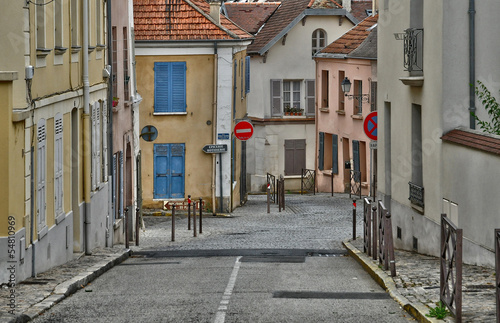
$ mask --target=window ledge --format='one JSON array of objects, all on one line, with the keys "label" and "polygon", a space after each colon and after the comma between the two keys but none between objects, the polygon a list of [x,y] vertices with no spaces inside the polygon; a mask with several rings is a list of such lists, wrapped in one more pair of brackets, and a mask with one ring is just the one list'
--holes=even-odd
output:
[{"label": "window ledge", "polygon": [[66,214],[62,213],[58,215],[57,215],[55,219],[56,224],[58,224],[62,222],[62,221],[66,219]]},{"label": "window ledge", "polygon": [[57,55],[61,55],[65,53],[68,49],[68,48],[57,46],[54,49],[54,53]]},{"label": "window ledge", "polygon": [[351,118],[357,120],[363,120],[363,116],[359,114],[354,114],[356,115],[351,115]]},{"label": "window ledge", "polygon": [[283,119],[294,118],[304,118],[307,116],[303,115],[285,115],[281,117],[285,118]]},{"label": "window ledge", "polygon": [[51,49],[43,48],[37,48],[36,51],[36,56],[39,57],[45,57],[52,51]]},{"label": "window ledge", "polygon": [[71,52],[72,54],[79,53],[81,50],[81,46],[72,46],[71,48]]},{"label": "window ledge", "polygon": [[180,115],[187,115],[187,112],[154,112],[153,115],[156,116],[163,116]]},{"label": "window ledge", "polygon": [[323,170],[320,172],[324,175],[328,176],[337,175],[335,172],[334,174],[332,170]]},{"label": "window ledge", "polygon": [[303,177],[300,175],[285,175],[284,178],[287,179],[300,179]]},{"label": "window ledge", "polygon": [[118,220],[117,218],[113,225],[113,229],[115,230],[119,228],[122,221],[122,218],[119,218]]},{"label": "window ledge", "polygon": [[336,113],[340,115],[345,115],[345,110],[336,110]]},{"label": "window ledge", "polygon": [[324,108],[320,108],[319,110],[320,112],[324,112],[329,113],[330,109],[326,107]]},{"label": "window ledge", "polygon": [[94,46],[88,46],[88,53],[94,52],[93,51],[97,48]]},{"label": "window ledge", "polygon": [[424,77],[422,76],[410,76],[408,77],[400,77],[399,80],[405,85],[417,87],[422,87],[424,82]]},{"label": "window ledge", "polygon": [[48,228],[45,224],[44,226],[38,233],[38,240],[41,240],[46,234],[47,236],[48,230]]},{"label": "window ledge", "polygon": [[96,45],[96,49],[97,51],[101,51],[103,50],[107,47],[106,46],[102,44],[98,44]]}]

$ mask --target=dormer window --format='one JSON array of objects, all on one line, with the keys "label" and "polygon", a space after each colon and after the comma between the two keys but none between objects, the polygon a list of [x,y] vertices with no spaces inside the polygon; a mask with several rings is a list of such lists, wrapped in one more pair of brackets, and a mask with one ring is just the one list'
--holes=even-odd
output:
[{"label": "dormer window", "polygon": [[313,32],[312,37],[312,55],[314,56],[315,54],[326,46],[326,40],[327,42],[326,35],[327,37],[326,32],[322,29],[317,29]]}]

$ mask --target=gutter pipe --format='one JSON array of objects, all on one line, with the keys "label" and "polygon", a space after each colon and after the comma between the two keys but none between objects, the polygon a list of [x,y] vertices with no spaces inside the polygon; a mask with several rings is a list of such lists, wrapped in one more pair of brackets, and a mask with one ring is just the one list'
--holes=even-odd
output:
[{"label": "gutter pipe", "polygon": [[83,13],[82,17],[83,25],[83,43],[82,41],[83,63],[82,65],[83,69],[82,73],[83,87],[83,113],[82,117],[83,127],[83,139],[84,153],[83,170],[84,174],[83,179],[85,208],[84,227],[84,246],[86,255],[91,255],[89,237],[90,233],[91,211],[91,160],[91,152],[90,117],[89,112],[90,100],[89,87],[88,44],[89,25],[88,8],[88,0],[83,0]]},{"label": "gutter pipe", "polygon": [[[214,81],[213,92],[213,110],[212,123],[213,134],[212,132],[213,140],[213,144],[217,144],[217,108],[218,102],[217,98],[218,92],[218,46],[217,42],[214,42],[214,76],[213,83]],[[215,195],[216,187],[216,154],[212,154],[212,188],[211,192],[212,204],[212,209],[213,215],[216,215],[216,199]]]},{"label": "gutter pipe", "polygon": [[[106,16],[108,30],[107,35],[107,59],[108,63],[111,68],[110,76],[108,79],[108,108],[108,123],[107,127],[108,141],[108,155],[109,153],[108,162],[108,178],[111,177],[111,181],[109,183],[109,188],[111,192],[111,218],[114,223],[115,205],[115,195],[113,181],[114,183],[113,164],[113,151],[114,153],[113,144],[113,114],[111,110],[112,106],[113,96],[114,96],[112,82],[113,82],[112,57],[112,36],[111,31],[112,21],[111,17],[112,7],[112,0],[106,1],[107,7],[107,18]],[[114,233],[112,229],[110,229],[111,224],[107,220],[107,227],[106,229],[108,234],[112,234]],[[108,246],[108,240],[113,241],[113,239],[106,236],[106,246]]]},{"label": "gutter pipe", "polygon": [[469,17],[469,82],[470,86],[469,91],[469,103],[470,125],[470,129],[476,129],[475,114],[476,111],[475,102],[475,46],[475,0],[469,0],[469,11],[468,9]]}]

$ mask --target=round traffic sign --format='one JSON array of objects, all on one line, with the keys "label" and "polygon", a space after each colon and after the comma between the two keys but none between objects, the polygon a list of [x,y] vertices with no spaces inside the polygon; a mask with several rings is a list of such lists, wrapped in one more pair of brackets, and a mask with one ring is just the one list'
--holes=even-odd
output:
[{"label": "round traffic sign", "polygon": [[365,133],[368,137],[369,138],[373,140],[377,140],[377,112],[375,111],[368,114],[369,115],[365,118],[363,127]]},{"label": "round traffic sign", "polygon": [[240,121],[235,125],[234,130],[234,134],[237,139],[245,141],[251,138],[253,134],[254,129],[251,123],[247,121]]}]

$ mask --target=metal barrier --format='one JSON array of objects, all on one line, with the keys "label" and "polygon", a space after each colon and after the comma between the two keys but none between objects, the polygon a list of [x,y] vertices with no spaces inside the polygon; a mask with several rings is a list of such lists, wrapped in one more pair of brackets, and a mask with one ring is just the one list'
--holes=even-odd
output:
[{"label": "metal barrier", "polygon": [[364,198],[363,211],[363,222],[364,234],[363,232],[364,240],[364,252],[369,256],[371,256],[371,206],[371,202],[368,198]]},{"label": "metal barrier", "polygon": [[309,193],[312,191],[315,196],[315,183],[316,175],[314,170],[306,169],[302,169],[301,178],[301,196],[303,192]]},{"label": "metal barrier", "polygon": [[276,180],[275,176],[269,173],[267,173],[267,187],[269,187],[270,193],[270,201],[273,201],[271,202],[276,203]]},{"label": "metal barrier", "polygon": [[458,229],[446,216],[446,214],[441,214],[441,239],[440,262],[440,299],[454,315],[457,323],[462,322],[462,253],[463,233],[462,229]]},{"label": "metal barrier", "polygon": [[385,271],[390,269],[392,278],[396,275],[395,262],[394,250],[392,232],[392,225],[391,216],[385,207],[382,201],[378,201],[378,218],[379,252],[379,263],[384,266]]},{"label": "metal barrier", "polygon": [[361,173],[360,171],[352,170],[350,172],[351,176],[350,183],[351,183],[350,188],[351,186],[349,198],[350,196],[350,199],[352,195],[360,196],[359,197],[361,200]]},{"label": "metal barrier", "polygon": [[279,179],[277,181],[277,198],[278,202],[279,212],[281,212],[282,208],[284,211],[285,207],[285,183],[283,175],[280,175]]},{"label": "metal barrier", "polygon": [[495,229],[495,261],[496,279],[496,283],[495,287],[496,291],[496,323],[500,323],[500,229]]}]

